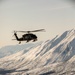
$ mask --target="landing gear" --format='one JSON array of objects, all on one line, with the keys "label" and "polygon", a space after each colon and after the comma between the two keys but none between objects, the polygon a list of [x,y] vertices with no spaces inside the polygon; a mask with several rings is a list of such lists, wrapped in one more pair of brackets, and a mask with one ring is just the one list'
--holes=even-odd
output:
[{"label": "landing gear", "polygon": [[37,39],[33,39],[33,42],[37,41]]},{"label": "landing gear", "polygon": [[19,41],[19,44],[21,44],[21,41]]},{"label": "landing gear", "polygon": [[30,41],[31,40],[27,40],[26,43]]}]

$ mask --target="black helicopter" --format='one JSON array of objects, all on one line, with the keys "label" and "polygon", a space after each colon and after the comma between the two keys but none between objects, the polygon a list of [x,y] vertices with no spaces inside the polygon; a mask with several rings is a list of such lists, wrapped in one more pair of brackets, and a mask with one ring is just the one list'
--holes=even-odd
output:
[{"label": "black helicopter", "polygon": [[[33,40],[33,42],[37,41],[37,36],[34,34],[31,33],[34,32],[45,31],[44,29],[39,29],[39,30],[27,31],[14,31],[14,36],[17,38],[12,40],[16,40],[20,42],[19,43],[20,45],[21,41],[25,41],[28,42],[32,40]],[[23,34],[21,38],[18,38],[17,33],[18,32],[26,33],[27,34]]]}]

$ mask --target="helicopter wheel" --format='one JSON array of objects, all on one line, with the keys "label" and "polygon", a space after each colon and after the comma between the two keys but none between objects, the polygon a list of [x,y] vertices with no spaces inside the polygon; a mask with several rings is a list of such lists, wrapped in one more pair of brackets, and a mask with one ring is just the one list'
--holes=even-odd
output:
[{"label": "helicopter wheel", "polygon": [[27,40],[26,43],[30,41],[28,40]]},{"label": "helicopter wheel", "polygon": [[33,39],[33,42],[37,41],[37,39]]},{"label": "helicopter wheel", "polygon": [[21,44],[21,41],[19,41],[19,44]]}]

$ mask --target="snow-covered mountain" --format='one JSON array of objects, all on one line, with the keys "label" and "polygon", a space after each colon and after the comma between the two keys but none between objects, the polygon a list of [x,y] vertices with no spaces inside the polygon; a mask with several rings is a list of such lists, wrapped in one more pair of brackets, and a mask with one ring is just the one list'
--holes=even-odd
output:
[{"label": "snow-covered mountain", "polygon": [[40,43],[42,43],[42,40],[41,42],[33,43],[26,43],[21,45],[17,44],[18,45],[13,45],[7,46],[0,48],[0,58],[11,55],[12,54],[16,53],[23,50],[26,50],[27,53],[28,49],[29,49],[39,44]]},{"label": "snow-covered mountain", "polygon": [[54,37],[52,40],[48,40],[41,43],[37,43],[39,44],[35,46],[32,46],[31,49],[30,47],[26,53],[26,49],[21,50],[23,51],[18,51],[18,52],[9,56],[7,56],[5,57],[0,59],[0,67],[1,69],[0,74],[15,75],[72,75],[70,74],[74,75],[75,73],[75,66],[74,68],[75,62],[75,31],[74,29],[67,31],[65,31],[62,35]]}]

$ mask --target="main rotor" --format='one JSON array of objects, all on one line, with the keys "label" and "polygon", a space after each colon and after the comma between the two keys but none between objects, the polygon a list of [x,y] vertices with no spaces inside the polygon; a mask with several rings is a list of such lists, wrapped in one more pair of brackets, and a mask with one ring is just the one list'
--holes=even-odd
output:
[{"label": "main rotor", "polygon": [[42,32],[40,31],[45,32],[45,29],[39,29],[39,30],[27,31],[13,31],[16,32],[20,32],[30,34],[28,33],[35,32]]}]

